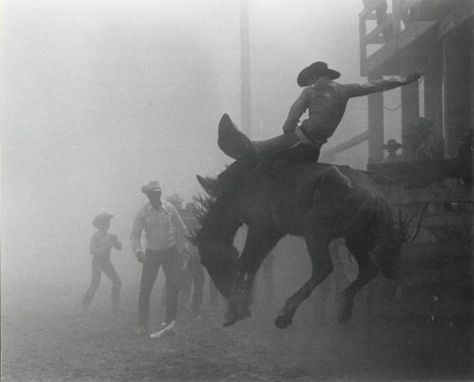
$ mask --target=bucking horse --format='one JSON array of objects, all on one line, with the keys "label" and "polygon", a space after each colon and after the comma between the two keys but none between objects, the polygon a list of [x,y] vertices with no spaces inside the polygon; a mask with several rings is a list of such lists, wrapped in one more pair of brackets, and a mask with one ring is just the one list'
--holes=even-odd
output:
[{"label": "bucking horse", "polygon": [[[297,308],[332,271],[333,267],[328,246],[332,239],[345,238],[347,247],[358,264],[358,276],[339,296],[337,318],[342,324],[351,318],[354,298],[358,291],[379,273],[388,278],[397,278],[397,261],[403,241],[394,224],[391,207],[370,175],[346,166],[337,166],[307,161],[294,161],[284,157],[253,163],[243,177],[241,160],[235,161],[216,178],[197,177],[208,196],[196,198],[197,216],[201,227],[194,233],[193,241],[198,248],[202,262],[220,293],[229,301],[224,326],[230,325],[249,316],[252,297],[252,290],[257,272],[265,257],[282,238],[287,235],[304,237],[312,265],[312,273],[308,280],[288,299],[275,320],[277,328],[285,328],[290,325]],[[248,232],[244,248],[240,256],[233,244],[234,235],[242,224],[248,225]]]}]

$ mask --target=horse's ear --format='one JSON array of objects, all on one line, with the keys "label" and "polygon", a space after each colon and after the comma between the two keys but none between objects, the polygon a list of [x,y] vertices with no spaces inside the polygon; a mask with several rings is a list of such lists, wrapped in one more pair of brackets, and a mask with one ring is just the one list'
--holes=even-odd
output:
[{"label": "horse's ear", "polygon": [[205,189],[206,189],[206,185],[205,180],[202,176],[198,175],[196,175],[196,178],[198,182],[201,186],[202,187]]},{"label": "horse's ear", "polygon": [[196,175],[196,179],[197,179],[199,183],[208,194],[212,196],[217,196],[218,194],[219,187],[217,179],[215,179],[207,177],[203,177],[199,175]]}]

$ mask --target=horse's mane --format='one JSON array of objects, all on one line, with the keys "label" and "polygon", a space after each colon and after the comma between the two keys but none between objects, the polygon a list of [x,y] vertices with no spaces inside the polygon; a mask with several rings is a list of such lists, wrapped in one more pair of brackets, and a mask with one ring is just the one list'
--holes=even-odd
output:
[{"label": "horse's mane", "polygon": [[[249,162],[241,161],[235,161],[215,177],[207,177],[197,176],[199,182],[205,191],[206,195],[199,194],[193,198],[193,213],[198,223],[198,227],[202,227],[211,214],[218,214],[221,210],[229,207],[231,202],[231,197],[239,187],[244,178],[256,171],[261,171],[261,165],[250,164]],[[198,228],[192,233],[192,237],[197,238],[197,237],[202,228]]]}]

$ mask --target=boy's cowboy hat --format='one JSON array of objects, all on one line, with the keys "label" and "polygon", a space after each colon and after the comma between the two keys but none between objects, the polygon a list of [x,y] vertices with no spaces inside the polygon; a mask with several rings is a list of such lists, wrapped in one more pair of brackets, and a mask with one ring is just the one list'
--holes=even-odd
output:
[{"label": "boy's cowboy hat", "polygon": [[340,73],[337,71],[328,68],[328,65],[324,62],[318,62],[313,63],[302,70],[298,75],[297,80],[297,84],[301,87],[310,86],[309,80],[312,76],[316,76],[321,77],[326,76],[332,79],[336,79],[340,77]]},{"label": "boy's cowboy hat", "polygon": [[94,218],[92,224],[95,228],[99,228],[104,222],[110,221],[113,217],[114,215],[104,212],[105,213],[101,213]]},{"label": "boy's cowboy hat", "polygon": [[389,139],[387,142],[387,144],[383,145],[383,148],[388,149],[398,149],[402,147],[402,144],[398,143],[395,139]]},{"label": "boy's cowboy hat", "polygon": [[141,191],[146,194],[150,193],[151,192],[161,192],[161,186],[159,182],[157,181],[150,181],[148,184],[141,187]]}]

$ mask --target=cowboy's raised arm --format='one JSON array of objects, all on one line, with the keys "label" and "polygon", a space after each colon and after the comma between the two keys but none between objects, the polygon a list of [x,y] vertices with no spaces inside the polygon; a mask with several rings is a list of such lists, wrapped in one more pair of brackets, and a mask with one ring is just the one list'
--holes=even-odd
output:
[{"label": "cowboy's raised arm", "polygon": [[309,88],[305,88],[290,108],[288,116],[284,124],[282,129],[284,133],[291,132],[295,130],[298,124],[299,120],[308,107]]},{"label": "cowboy's raised arm", "polygon": [[344,85],[345,90],[348,98],[363,96],[370,94],[384,91],[389,90],[405,85],[409,84],[417,80],[421,77],[421,73],[416,71],[405,77],[399,79],[391,78],[387,79],[383,79],[365,83],[366,84],[350,84]]}]

